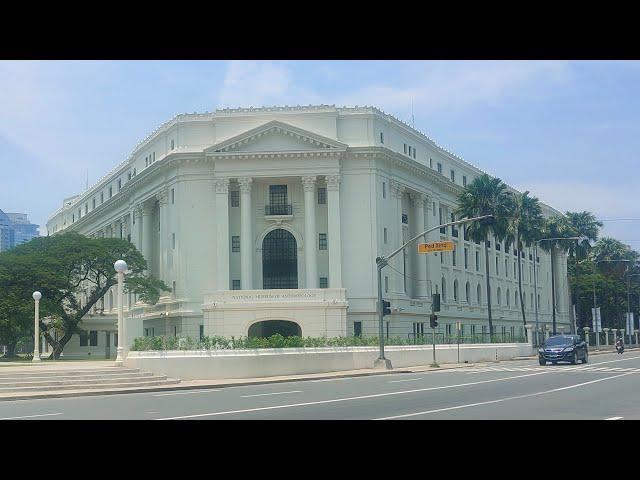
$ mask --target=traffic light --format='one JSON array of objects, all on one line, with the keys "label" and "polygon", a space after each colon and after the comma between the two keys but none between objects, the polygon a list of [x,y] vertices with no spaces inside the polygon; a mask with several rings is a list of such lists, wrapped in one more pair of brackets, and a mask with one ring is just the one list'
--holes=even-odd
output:
[{"label": "traffic light", "polygon": [[440,295],[441,294],[437,293],[436,294],[432,294],[432,311],[435,312],[439,312],[440,310]]},{"label": "traffic light", "polygon": [[385,300],[382,301],[383,307],[383,316],[387,315],[391,313],[390,308],[390,302]]},{"label": "traffic light", "polygon": [[430,317],[430,326],[433,330],[434,329],[438,326],[437,318],[438,319],[437,315],[433,314],[431,314]]}]

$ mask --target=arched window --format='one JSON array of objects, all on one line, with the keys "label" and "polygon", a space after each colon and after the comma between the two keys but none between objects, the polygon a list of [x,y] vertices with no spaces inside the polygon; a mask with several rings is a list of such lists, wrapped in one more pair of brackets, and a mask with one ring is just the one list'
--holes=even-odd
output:
[{"label": "arched window", "polygon": [[453,287],[454,291],[454,301],[458,302],[458,283],[457,279],[455,280],[454,281]]},{"label": "arched window", "polygon": [[506,294],[507,307],[510,307],[510,291],[508,288]]},{"label": "arched window", "polygon": [[446,302],[446,281],[444,277],[442,277],[441,282],[442,295],[441,295],[443,303],[444,302]]},{"label": "arched window", "polygon": [[470,286],[469,282],[466,282],[465,290],[466,300],[467,303],[470,303]]},{"label": "arched window", "polygon": [[497,289],[497,304],[500,305],[501,303],[501,289],[499,286]]},{"label": "arched window", "polygon": [[481,298],[481,287],[479,283],[477,286],[476,294],[477,292],[477,303],[480,304],[481,304],[482,299]]}]

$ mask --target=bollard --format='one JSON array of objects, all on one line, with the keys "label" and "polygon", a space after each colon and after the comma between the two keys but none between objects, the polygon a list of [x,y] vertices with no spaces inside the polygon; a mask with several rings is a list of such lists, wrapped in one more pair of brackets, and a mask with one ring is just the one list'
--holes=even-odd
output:
[{"label": "bollard", "polygon": [[605,333],[605,338],[606,342],[605,345],[608,346],[609,344],[609,333],[610,329],[608,328],[603,328],[603,330]]},{"label": "bollard", "polygon": [[584,327],[583,329],[585,336],[585,341],[588,347],[589,345],[590,347],[590,339],[589,335],[590,329],[589,327]]}]

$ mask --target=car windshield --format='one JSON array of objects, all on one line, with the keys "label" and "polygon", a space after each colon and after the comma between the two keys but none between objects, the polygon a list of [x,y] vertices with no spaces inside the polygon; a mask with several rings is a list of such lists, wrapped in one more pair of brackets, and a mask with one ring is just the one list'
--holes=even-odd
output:
[{"label": "car windshield", "polygon": [[570,337],[553,337],[551,338],[550,338],[545,342],[545,346],[557,346],[572,345],[574,340]]}]

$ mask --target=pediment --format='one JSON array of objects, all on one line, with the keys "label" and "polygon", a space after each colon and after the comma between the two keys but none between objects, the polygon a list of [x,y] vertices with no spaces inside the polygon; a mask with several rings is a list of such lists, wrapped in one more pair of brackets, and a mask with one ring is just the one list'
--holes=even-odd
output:
[{"label": "pediment", "polygon": [[337,141],[279,121],[271,121],[265,124],[226,140],[206,149],[204,153],[224,153],[228,154],[239,153],[292,152],[335,151],[345,150],[348,146]]}]

